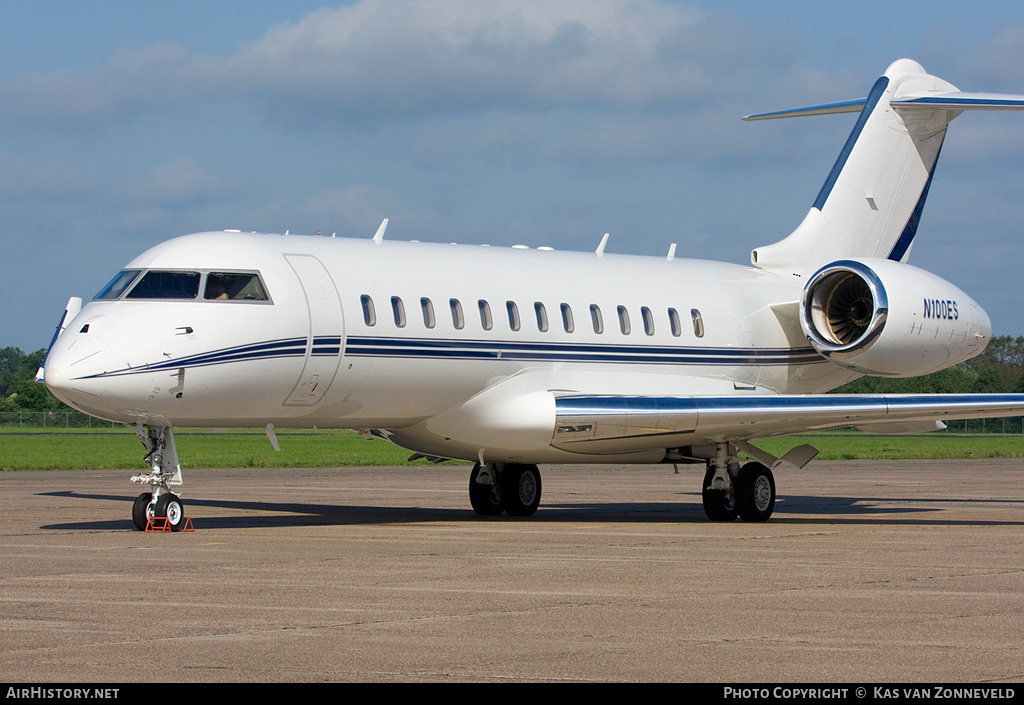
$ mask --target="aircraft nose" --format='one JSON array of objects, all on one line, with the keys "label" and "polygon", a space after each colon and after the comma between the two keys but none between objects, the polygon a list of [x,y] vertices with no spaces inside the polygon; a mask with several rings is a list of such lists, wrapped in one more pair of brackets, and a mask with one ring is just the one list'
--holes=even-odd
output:
[{"label": "aircraft nose", "polygon": [[48,354],[45,361],[43,381],[54,395],[69,406],[96,416],[107,417],[111,411],[105,403],[105,396],[110,389],[111,381],[105,374],[113,357],[107,344],[95,336],[77,335],[68,331],[61,334]]}]

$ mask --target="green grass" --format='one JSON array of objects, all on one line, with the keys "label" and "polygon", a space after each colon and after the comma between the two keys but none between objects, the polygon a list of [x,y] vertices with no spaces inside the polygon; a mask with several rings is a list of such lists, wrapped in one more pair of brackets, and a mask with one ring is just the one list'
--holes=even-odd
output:
[{"label": "green grass", "polygon": [[[225,467],[316,467],[427,464],[423,459],[409,464],[410,451],[379,439],[368,440],[351,431],[277,431],[281,452],[275,452],[262,431],[213,431],[178,429],[175,433],[181,464],[186,468]],[[123,427],[86,429],[22,428],[0,428],[0,470],[97,469],[139,469],[145,467],[143,446],[133,433]],[[830,432],[818,434],[760,440],[754,444],[775,455],[781,455],[794,446],[807,443],[820,449],[818,460],[869,459],[958,459],[1004,457],[1024,457],[1024,435],[980,435],[967,436],[941,433],[912,436],[880,436],[854,432]]]},{"label": "green grass", "polygon": [[[337,431],[277,432],[281,452],[275,451],[262,431],[204,431],[175,429],[175,438],[182,467],[328,467],[350,465],[391,465],[428,464],[424,459],[408,463],[412,452],[380,439],[367,439],[355,432]],[[0,432],[0,470],[30,469],[37,470],[82,468],[91,469],[130,469],[143,468],[144,447],[134,433],[122,429],[72,429],[67,431],[50,429],[5,429]]]},{"label": "green grass", "polygon": [[754,445],[776,455],[781,455],[791,448],[803,444],[809,444],[819,449],[818,460],[871,459],[954,459],[1024,457],[1024,435],[958,435],[946,433],[937,433],[909,436],[884,436],[853,432],[829,432],[802,436],[783,437],[754,441]]}]

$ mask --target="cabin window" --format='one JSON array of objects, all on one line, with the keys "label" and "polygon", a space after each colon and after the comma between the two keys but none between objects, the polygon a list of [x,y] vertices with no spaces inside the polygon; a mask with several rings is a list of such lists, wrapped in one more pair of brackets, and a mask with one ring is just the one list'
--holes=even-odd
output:
[{"label": "cabin window", "polygon": [[649,336],[653,336],[655,331],[654,324],[654,318],[652,312],[648,307],[641,307],[641,312],[645,334]]},{"label": "cabin window", "polygon": [[376,321],[374,305],[372,299],[369,295],[365,294],[361,296],[361,306],[365,325],[370,326],[375,326]]},{"label": "cabin window", "polygon": [[506,302],[506,305],[508,316],[510,330],[515,331],[519,331],[521,328],[521,323],[518,308],[515,302],[510,300]]},{"label": "cabin window", "polygon": [[454,328],[460,330],[464,328],[465,323],[462,306],[458,299],[450,299],[450,309]]},{"label": "cabin window", "polygon": [[675,338],[681,336],[681,323],[679,315],[675,308],[669,308],[668,311],[671,333]]},{"label": "cabin window", "polygon": [[151,270],[145,274],[125,297],[129,299],[195,299],[198,295],[199,290],[200,276],[199,272],[157,271]]},{"label": "cabin window", "polygon": [[534,306],[535,310],[537,324],[539,332],[547,332],[548,328],[548,321],[545,306],[540,302],[535,302]]},{"label": "cabin window", "polygon": [[390,297],[393,311],[394,322],[397,327],[402,328],[406,326],[406,316],[403,302],[401,298],[397,296]]},{"label": "cabin window", "polygon": [[420,300],[424,326],[429,329],[433,329],[436,324],[433,306],[431,300],[423,296]]},{"label": "cabin window", "polygon": [[691,316],[692,318],[695,337],[702,338],[704,334],[704,326],[701,314],[698,309],[691,309]]},{"label": "cabin window", "polygon": [[562,303],[560,308],[562,317],[564,331],[571,334],[574,330],[574,322],[572,312],[568,303]]},{"label": "cabin window", "polygon": [[493,324],[489,303],[485,300],[478,300],[478,306],[480,315],[481,325],[484,330],[492,330]]},{"label": "cabin window", "polygon": [[631,330],[628,312],[626,307],[620,305],[617,308],[618,317],[620,326],[620,330],[623,335],[629,335]]},{"label": "cabin window", "polygon": [[592,304],[590,307],[590,311],[594,332],[597,334],[602,334],[604,329],[602,313],[598,305]]},{"label": "cabin window", "polygon": [[207,275],[204,293],[204,298],[211,300],[250,301],[267,301],[267,296],[258,275],[253,273],[226,273],[212,272]]},{"label": "cabin window", "polygon": [[125,270],[118,273],[94,298],[112,300],[119,298],[122,293],[130,286],[141,273],[141,270]]}]

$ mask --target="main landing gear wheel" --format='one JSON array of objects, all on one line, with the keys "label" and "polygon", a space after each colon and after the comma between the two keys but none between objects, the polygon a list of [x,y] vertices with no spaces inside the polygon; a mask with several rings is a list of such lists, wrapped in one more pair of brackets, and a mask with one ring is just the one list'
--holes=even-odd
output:
[{"label": "main landing gear wheel", "polygon": [[735,520],[738,514],[736,498],[733,490],[710,489],[715,475],[715,470],[712,466],[705,474],[702,490],[703,507],[708,520],[722,522]]},{"label": "main landing gear wheel", "polygon": [[487,483],[481,483],[477,481],[482,467],[477,462],[472,470],[469,483],[469,492],[471,505],[476,513],[481,516],[496,516],[501,514],[504,510],[499,482]]},{"label": "main landing gear wheel", "polygon": [[178,531],[183,527],[185,518],[184,515],[183,504],[179,496],[170,493],[165,493],[160,496],[154,506],[154,515],[158,517],[165,517],[168,525],[172,531]]},{"label": "main landing gear wheel", "polygon": [[510,516],[532,516],[538,508],[541,496],[541,479],[539,468],[535,465],[506,464],[499,477],[502,499],[506,513]]},{"label": "main landing gear wheel", "polygon": [[139,495],[134,502],[133,506],[132,515],[133,523],[139,531],[145,531],[148,525],[149,520],[153,515],[153,507],[152,492],[146,492]]},{"label": "main landing gear wheel", "polygon": [[749,462],[742,467],[735,483],[736,504],[739,515],[746,522],[765,522],[772,515],[775,503],[776,491],[774,478],[769,468],[757,462]]}]

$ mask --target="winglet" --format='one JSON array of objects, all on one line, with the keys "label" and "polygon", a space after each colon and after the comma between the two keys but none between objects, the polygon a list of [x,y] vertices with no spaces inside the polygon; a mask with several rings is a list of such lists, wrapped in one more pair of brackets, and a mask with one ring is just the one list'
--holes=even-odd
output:
[{"label": "winglet", "polygon": [[384,235],[389,221],[386,217],[382,222],[375,234],[372,240],[377,244],[381,244],[383,240]]},{"label": "winglet", "polygon": [[605,233],[596,251],[597,257],[602,257],[604,253],[605,247],[608,241],[610,235],[609,233]]}]

